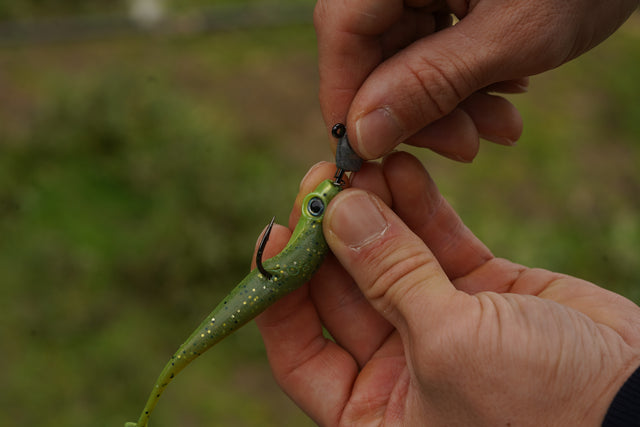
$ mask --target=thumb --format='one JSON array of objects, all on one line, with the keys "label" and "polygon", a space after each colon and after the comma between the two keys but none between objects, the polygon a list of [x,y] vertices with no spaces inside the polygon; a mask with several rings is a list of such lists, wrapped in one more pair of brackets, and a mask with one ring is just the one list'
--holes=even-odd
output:
[{"label": "thumb", "polygon": [[396,327],[406,330],[406,324],[416,320],[426,311],[433,313],[431,307],[441,306],[442,298],[455,294],[455,289],[440,266],[437,260],[421,239],[417,236],[376,196],[363,190],[351,188],[343,191],[330,204],[325,215],[324,224],[324,232],[328,243],[334,254],[356,282],[365,296],[375,308],[379,312]]},{"label": "thumb", "polygon": [[[483,15],[470,14],[456,25],[418,40],[381,64],[367,77],[355,96],[347,117],[347,128],[355,131],[350,135],[353,148],[365,159],[379,158],[410,138],[430,124],[454,111],[460,103],[476,92],[496,83],[508,80],[516,81],[542,69],[551,67],[553,63],[543,63],[543,57],[533,39],[523,50],[522,45],[513,35],[503,35],[503,26],[509,28],[520,28],[519,32],[524,32],[522,26],[510,22],[513,18],[504,16],[505,12],[493,11],[490,21]],[[540,69],[532,67],[532,61],[538,61]]]}]

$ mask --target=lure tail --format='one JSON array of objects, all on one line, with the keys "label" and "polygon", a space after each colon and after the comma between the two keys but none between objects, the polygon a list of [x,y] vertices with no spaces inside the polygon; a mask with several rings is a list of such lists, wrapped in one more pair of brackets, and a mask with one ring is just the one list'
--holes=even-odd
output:
[{"label": "lure tail", "polygon": [[158,377],[137,423],[126,423],[125,427],[146,427],[150,416],[164,390],[180,371],[196,358],[259,314],[267,307],[261,300],[262,293],[257,290],[265,291],[269,281],[255,269],[206,317],[192,334],[178,349],[167,363]]}]

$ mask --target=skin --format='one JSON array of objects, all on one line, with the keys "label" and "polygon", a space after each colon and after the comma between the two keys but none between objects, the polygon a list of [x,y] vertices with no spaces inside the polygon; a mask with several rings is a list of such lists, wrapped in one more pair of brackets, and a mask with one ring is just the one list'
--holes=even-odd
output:
[{"label": "skin", "polygon": [[193,360],[252,319],[280,298],[296,289],[309,280],[323,261],[328,249],[322,230],[322,224],[325,208],[342,188],[330,180],[326,180],[319,183],[315,189],[308,192],[301,201],[297,224],[288,242],[278,254],[265,261],[262,265],[271,276],[267,278],[256,269],[252,270],[214,309],[179,348],[171,358],[158,377],[138,421],[125,423],[125,427],[146,427],[150,416],[162,393],[173,378]]},{"label": "skin", "polygon": [[[470,161],[477,155],[480,137],[504,145],[512,145],[522,133],[522,121],[515,107],[495,93],[518,93],[528,90],[528,77],[559,66],[594,47],[615,31],[638,6],[638,0],[541,0],[535,1],[479,0],[317,0],[314,18],[318,43],[320,85],[319,98],[327,130],[337,122],[346,123],[353,149],[364,159],[375,159],[389,152],[402,142],[429,148],[455,160]],[[461,21],[451,27],[451,12]]]},{"label": "skin", "polygon": [[[599,426],[612,399],[629,375],[640,365],[640,307],[621,296],[580,279],[540,269],[526,267],[495,256],[463,223],[439,192],[420,162],[406,153],[392,153],[380,164],[366,164],[352,179],[352,187],[339,194],[329,205],[323,225],[325,236],[332,251],[311,281],[274,304],[257,318],[275,378],[287,394],[319,425],[428,425],[438,426],[559,425]],[[332,172],[331,164],[321,164],[308,173],[300,188],[302,194]],[[275,228],[267,250],[277,252],[291,232],[286,227]],[[334,338],[326,339],[323,328]],[[295,224],[297,207],[291,217]]]}]

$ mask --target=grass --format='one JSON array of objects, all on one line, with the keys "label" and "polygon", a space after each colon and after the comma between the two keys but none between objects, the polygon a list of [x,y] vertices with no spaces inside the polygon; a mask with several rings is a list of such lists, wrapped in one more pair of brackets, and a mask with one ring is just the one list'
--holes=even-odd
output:
[{"label": "grass", "polygon": [[[0,397],[0,425],[78,426],[117,425],[135,418],[159,369],[176,347],[218,300],[246,273],[256,236],[274,213],[284,223],[300,179],[313,162],[330,158],[316,99],[317,83],[313,31],[309,26],[183,38],[123,39],[82,43],[0,47],[0,291],[5,307],[0,314],[0,335],[6,367]],[[589,54],[553,72],[533,78],[530,93],[512,98],[525,116],[525,132],[517,147],[507,148],[486,143],[472,165],[460,165],[426,152],[419,154],[445,194],[469,226],[501,257],[579,276],[640,301],[640,220],[639,84],[632,71],[640,66],[637,16],[623,30]],[[152,421],[154,426],[236,425],[241,426],[312,425],[279,390],[271,378],[258,332],[251,324],[199,360],[168,388]]]}]

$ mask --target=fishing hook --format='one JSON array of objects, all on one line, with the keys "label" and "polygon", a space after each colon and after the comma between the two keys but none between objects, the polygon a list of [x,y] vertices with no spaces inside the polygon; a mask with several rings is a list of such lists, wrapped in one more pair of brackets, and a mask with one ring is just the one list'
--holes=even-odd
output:
[{"label": "fishing hook", "polygon": [[275,216],[274,216],[267,227],[260,241],[256,254],[256,265],[259,271],[266,279],[270,279],[273,275],[267,271],[264,267],[262,263],[262,256],[268,240],[275,221]]}]

